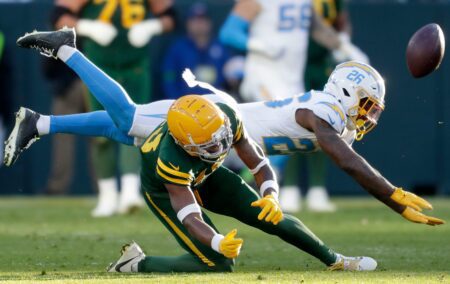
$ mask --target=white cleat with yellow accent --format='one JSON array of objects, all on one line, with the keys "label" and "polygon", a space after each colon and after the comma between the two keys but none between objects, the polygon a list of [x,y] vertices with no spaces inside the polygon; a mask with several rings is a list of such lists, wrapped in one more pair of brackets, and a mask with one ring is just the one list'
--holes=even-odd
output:
[{"label": "white cleat with yellow accent", "polygon": [[377,265],[377,263],[373,258],[369,257],[349,257],[338,254],[337,255],[337,261],[328,268],[329,270],[336,271],[372,271],[376,269]]},{"label": "white cleat with yellow accent", "polygon": [[121,252],[121,257],[115,262],[110,264],[108,268],[107,267],[107,272],[118,272],[125,273],[138,272],[137,269],[138,263],[145,258],[145,254],[140,247],[135,241],[131,243],[123,246]]}]

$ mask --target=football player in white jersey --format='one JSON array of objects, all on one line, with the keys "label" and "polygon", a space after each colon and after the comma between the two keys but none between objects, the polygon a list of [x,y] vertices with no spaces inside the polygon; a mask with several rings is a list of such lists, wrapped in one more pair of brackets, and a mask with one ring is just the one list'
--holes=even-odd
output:
[{"label": "football player in white jersey", "polygon": [[[220,38],[223,43],[247,53],[245,68],[245,75],[241,87],[241,95],[247,102],[286,98],[296,94],[304,92],[304,71],[308,54],[307,52],[310,33],[315,40],[330,50],[334,50],[344,58],[367,62],[367,57],[356,47],[350,43],[349,38],[339,35],[332,28],[325,24],[324,20],[314,12],[312,0],[238,0],[229,16],[220,31]],[[317,187],[307,191],[308,207],[316,211],[333,211],[335,207],[329,200],[325,187]],[[284,209],[294,212],[300,208],[299,196],[300,192],[298,186],[285,186],[281,190],[281,204]],[[278,172],[282,174],[289,157],[272,157],[271,160]]]},{"label": "football player in white jersey", "polygon": [[[205,83],[196,81],[192,73],[186,71],[183,76],[190,87],[199,86],[210,90],[215,94],[204,96],[214,101],[225,103],[235,110],[236,114],[242,113],[243,123],[250,136],[268,152],[288,153],[292,151],[312,151],[320,148],[334,160],[336,164],[350,175],[371,194],[408,220],[429,225],[441,225],[444,221],[421,213],[422,208],[432,209],[431,205],[425,200],[390,183],[350,147],[354,137],[359,140],[376,126],[379,117],[384,108],[385,87],[383,79],[373,67],[357,62],[349,62],[338,65],[322,92],[310,92],[282,100],[252,103],[239,105],[228,95]],[[18,40],[19,45],[26,48],[33,48],[50,57],[60,57],[91,87],[99,90],[97,96],[101,98],[107,111],[58,116],[46,116],[22,107],[17,114],[16,123],[6,143],[4,161],[7,166],[12,165],[21,153],[40,137],[47,134],[62,133],[92,136],[103,136],[124,144],[140,146],[156,127],[164,121],[169,108],[173,101],[168,100],[142,105],[134,104],[120,85],[112,80],[75,49],[73,30],[62,29],[61,32],[28,34]],[[265,159],[251,172],[257,172],[270,162]],[[82,67],[76,67],[80,59],[83,63]],[[48,35],[48,39],[39,39]]]},{"label": "football player in white jersey", "polygon": [[220,39],[223,43],[247,53],[244,80],[241,89],[241,95],[249,102],[255,101],[284,98],[300,93],[304,91],[303,75],[307,57],[308,38],[310,33],[316,41],[331,50],[338,50],[349,59],[367,62],[367,56],[344,37],[340,37],[333,29],[327,26],[319,16],[314,13],[311,0],[238,0],[229,16],[220,31]]}]

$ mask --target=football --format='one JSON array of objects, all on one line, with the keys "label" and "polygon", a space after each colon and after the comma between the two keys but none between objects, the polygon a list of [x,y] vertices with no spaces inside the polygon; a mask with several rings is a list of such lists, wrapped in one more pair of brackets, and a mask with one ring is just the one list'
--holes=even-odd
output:
[{"label": "football", "polygon": [[445,40],[443,32],[441,28],[438,24],[432,23],[424,26],[414,33],[414,34],[409,41],[406,52],[406,59],[408,68],[412,76],[416,78],[420,78],[429,74],[438,68],[443,58],[445,49]]}]

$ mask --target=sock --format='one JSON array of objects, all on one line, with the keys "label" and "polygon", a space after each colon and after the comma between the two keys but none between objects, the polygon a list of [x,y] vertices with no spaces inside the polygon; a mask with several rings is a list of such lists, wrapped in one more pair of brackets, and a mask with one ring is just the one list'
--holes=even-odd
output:
[{"label": "sock", "polygon": [[41,136],[49,134],[50,130],[50,116],[44,115],[40,115],[40,116],[36,124],[36,127],[38,131],[39,136]]},{"label": "sock", "polygon": [[[60,133],[81,135],[85,136],[104,137],[108,138],[120,143],[128,145],[134,145],[134,138],[130,136],[118,129],[106,111],[97,111],[95,112],[84,113],[69,115],[47,116],[48,120],[49,120],[47,132],[44,134],[52,133],[50,134]],[[39,134],[41,133],[38,127]],[[40,120],[38,120],[38,126]]]},{"label": "sock", "polygon": [[65,45],[64,45],[60,47],[57,53],[57,57],[64,62],[66,62],[77,50],[78,49]]}]

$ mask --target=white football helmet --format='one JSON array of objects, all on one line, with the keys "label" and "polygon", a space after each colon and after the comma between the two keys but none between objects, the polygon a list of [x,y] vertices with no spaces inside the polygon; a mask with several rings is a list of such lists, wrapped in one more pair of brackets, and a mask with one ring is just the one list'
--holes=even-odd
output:
[{"label": "white football helmet", "polygon": [[354,61],[349,61],[338,65],[330,76],[328,81],[324,87],[324,91],[335,95],[341,103],[349,119],[347,125],[349,129],[357,131],[356,140],[361,140],[365,134],[372,130],[377,124],[379,118],[384,108],[385,86],[384,81],[380,74],[372,67],[366,64]]}]

